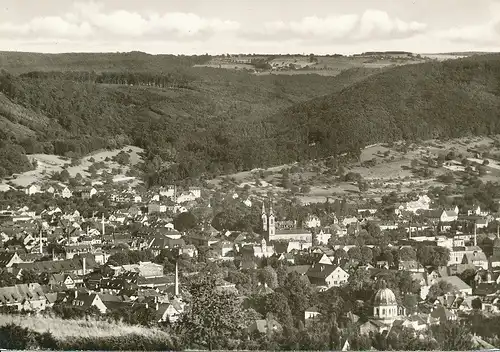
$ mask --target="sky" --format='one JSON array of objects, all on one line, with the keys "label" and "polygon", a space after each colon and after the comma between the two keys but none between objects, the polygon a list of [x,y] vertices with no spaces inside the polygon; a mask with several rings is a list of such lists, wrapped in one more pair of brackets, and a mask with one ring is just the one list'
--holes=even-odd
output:
[{"label": "sky", "polygon": [[434,53],[468,51],[500,51],[500,0],[267,0],[22,0],[0,0],[0,50],[55,53],[62,52],[117,52],[140,51],[156,54],[223,54],[254,53],[277,54],[281,53],[350,54],[372,51],[402,50],[418,53]]}]

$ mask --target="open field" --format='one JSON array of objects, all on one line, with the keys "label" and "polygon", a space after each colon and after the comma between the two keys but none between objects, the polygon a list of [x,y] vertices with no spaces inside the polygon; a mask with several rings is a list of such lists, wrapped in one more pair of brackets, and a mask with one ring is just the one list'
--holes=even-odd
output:
[{"label": "open field", "polygon": [[411,57],[401,57],[385,55],[368,55],[366,56],[314,56],[315,60],[311,61],[308,56],[280,56],[268,59],[266,56],[259,57],[245,56],[226,58],[215,57],[207,63],[195,65],[195,67],[208,67],[235,70],[255,70],[249,62],[256,59],[266,60],[273,69],[260,72],[254,72],[259,75],[268,74],[292,75],[309,74],[316,74],[324,76],[336,76],[341,72],[348,69],[360,67],[373,68],[383,68],[393,66],[420,63],[427,60],[423,58]]},{"label": "open field", "polygon": [[79,320],[65,320],[58,318],[39,316],[32,316],[12,315],[2,314],[0,317],[0,327],[11,323],[42,333],[49,331],[53,334],[56,339],[61,340],[73,337],[87,338],[92,338],[121,336],[133,334],[151,337],[158,337],[164,335],[165,338],[169,338],[167,334],[159,329],[153,328],[148,328],[140,326],[133,326],[122,324],[111,323],[90,318],[87,320],[83,319]]},{"label": "open field", "polygon": [[100,162],[104,162],[108,170],[118,167],[122,171],[114,177],[125,177],[125,173],[130,169],[129,165],[123,166],[111,160],[105,161],[107,157],[110,159],[117,155],[120,151],[124,151],[130,155],[130,165],[135,165],[141,161],[140,153],[142,152],[142,149],[134,146],[127,146],[116,150],[107,150],[95,152],[82,158],[80,164],[76,166],[71,166],[71,160],[60,156],[45,154],[39,154],[27,155],[31,161],[36,160],[37,164],[37,168],[33,170],[15,176],[11,181],[14,185],[24,187],[37,182],[50,178],[50,175],[56,172],[60,172],[65,168],[69,173],[71,177],[75,177],[79,173],[83,178],[87,178],[91,175],[86,171],[93,163]]},{"label": "open field", "polygon": [[[362,150],[359,161],[343,165],[346,173],[358,173],[369,186],[367,190],[360,192],[356,182],[347,182],[340,180],[337,176],[328,174],[328,166],[321,160],[277,166],[263,170],[259,169],[228,175],[231,180],[240,187],[249,186],[250,193],[262,196],[269,192],[276,193],[285,193],[290,191],[281,186],[281,170],[285,168],[296,171],[290,171],[290,178],[295,185],[309,185],[310,191],[306,194],[296,194],[303,203],[322,202],[331,197],[343,197],[353,200],[364,198],[378,199],[384,195],[393,191],[402,192],[414,191],[419,192],[427,192],[429,188],[444,185],[435,179],[441,175],[451,172],[462,172],[463,167],[457,166],[455,171],[454,166],[430,167],[433,173],[432,177],[424,177],[414,174],[411,166],[414,159],[417,164],[417,168],[427,168],[428,158],[435,159],[439,156],[444,156],[453,151],[459,159],[466,158],[473,162],[482,163],[485,159],[489,161],[487,174],[481,177],[484,182],[491,181],[496,182],[500,180],[500,163],[492,158],[479,159],[474,157],[475,150],[483,150],[493,154],[500,153],[498,137],[468,137],[444,141],[438,140],[431,140],[414,143],[397,142],[390,146],[382,144],[368,146]],[[216,187],[220,185],[221,177],[208,182]],[[254,181],[259,177],[259,185]]]}]

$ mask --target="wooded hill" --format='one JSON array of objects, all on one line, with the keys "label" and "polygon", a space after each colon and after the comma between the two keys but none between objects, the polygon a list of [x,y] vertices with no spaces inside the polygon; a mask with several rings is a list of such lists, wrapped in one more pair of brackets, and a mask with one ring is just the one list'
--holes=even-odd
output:
[{"label": "wooded hill", "polygon": [[[100,148],[113,148],[128,143],[144,148],[146,152],[144,168],[149,184],[168,183],[184,178],[216,175],[348,152],[357,153],[362,146],[383,141],[500,133],[500,55],[486,55],[451,61],[425,63],[380,70],[363,68],[348,70],[336,77],[324,77],[317,75],[270,75],[256,76],[245,72],[171,65],[171,69],[149,70],[142,63],[129,72],[125,69],[130,63],[118,54],[116,62],[96,59],[88,65],[100,70],[67,70],[58,63],[53,65],[53,70],[38,68],[40,54],[33,54],[36,59],[34,72],[16,75],[4,71],[0,76],[0,167],[0,176],[21,171],[29,166],[22,153],[51,153],[70,156],[79,156]],[[106,71],[104,64],[115,68]]]},{"label": "wooded hill", "polygon": [[[252,126],[258,121],[296,103],[342,89],[351,82],[377,72],[377,70],[363,69],[344,74],[337,78],[314,75],[282,76],[269,75],[257,76],[248,73],[217,69],[174,66],[162,72],[133,70],[129,72],[120,60],[115,71],[69,71],[59,67],[57,71],[39,70],[14,75],[4,70],[0,75],[0,128],[2,144],[0,148],[0,176],[25,171],[30,165],[22,154],[45,153],[77,157],[102,148],[115,148],[129,143],[145,148],[150,167],[145,167],[152,174],[151,183],[158,182],[158,178],[172,180],[206,173],[211,175],[239,170],[253,164],[246,163],[241,150],[254,142],[248,142],[257,130]],[[172,171],[166,174],[157,167],[164,162],[175,163]]]},{"label": "wooded hill", "polygon": [[338,92],[295,105],[269,118],[265,129],[269,140],[274,140],[284,159],[280,160],[284,162],[293,160],[327,156],[345,152],[356,152],[359,148],[373,143],[400,140],[410,140],[471,135],[483,135],[500,133],[500,54],[472,57],[442,62],[434,62],[396,67],[353,84]]}]

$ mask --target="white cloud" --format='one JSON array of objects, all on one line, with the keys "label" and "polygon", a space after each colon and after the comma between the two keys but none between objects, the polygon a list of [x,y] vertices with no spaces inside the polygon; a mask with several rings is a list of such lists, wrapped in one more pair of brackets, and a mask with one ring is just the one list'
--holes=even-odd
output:
[{"label": "white cloud", "polygon": [[93,33],[93,31],[88,22],[73,23],[63,18],[56,16],[50,16],[46,17],[36,17],[27,23],[19,24],[8,22],[0,24],[0,35],[5,34],[14,37],[18,36],[57,37],[84,37]]},{"label": "white cloud", "polygon": [[135,12],[123,10],[105,11],[102,3],[88,2],[81,2],[74,5],[72,11],[60,16],[40,17],[32,19],[25,23],[8,23],[0,24],[0,36],[5,35],[17,37],[29,36],[31,38],[69,38],[93,36],[97,38],[108,37],[120,37],[135,38],[147,36],[159,36],[166,35],[180,37],[194,37],[198,35],[204,35],[236,30],[240,27],[238,22],[213,18],[204,18],[195,14],[175,12],[145,15]]},{"label": "white cloud", "polygon": [[323,17],[313,16],[305,17],[298,21],[285,22],[281,21],[265,23],[262,29],[246,32],[247,36],[267,37],[270,41],[278,38],[295,38],[321,40],[322,39],[343,39],[356,40],[387,39],[413,36],[426,30],[427,25],[419,22],[406,22],[398,18],[392,18],[388,13],[378,10],[367,10],[361,14],[346,14],[330,15]]},{"label": "white cloud", "polygon": [[500,2],[492,2],[490,5],[490,19],[486,20],[481,23],[460,26],[456,26],[435,32],[434,35],[438,38],[444,40],[448,40],[452,42],[467,43],[473,45],[492,44],[496,46],[500,45]]}]

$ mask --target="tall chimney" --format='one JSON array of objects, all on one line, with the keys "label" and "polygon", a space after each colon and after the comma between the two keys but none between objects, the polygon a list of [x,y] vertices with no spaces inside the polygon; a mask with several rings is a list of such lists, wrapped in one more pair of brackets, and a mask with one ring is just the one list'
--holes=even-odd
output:
[{"label": "tall chimney", "polygon": [[179,287],[178,270],[178,263],[176,259],[175,270],[175,297],[178,297],[179,295]]},{"label": "tall chimney", "polygon": [[104,216],[104,212],[102,215],[102,222],[101,220],[102,228],[102,234],[104,237],[105,233],[105,227]]},{"label": "tall chimney", "polygon": [[42,235],[42,229],[40,229],[39,238],[39,248],[40,254],[43,254],[43,250]]},{"label": "tall chimney", "polygon": [[500,225],[497,221],[497,233],[496,237],[499,238],[500,238]]},{"label": "tall chimney", "polygon": [[474,246],[477,246],[477,225],[475,221],[474,224]]},{"label": "tall chimney", "polygon": [[83,270],[83,276],[87,275],[86,274],[86,259],[84,256],[82,260]]}]

